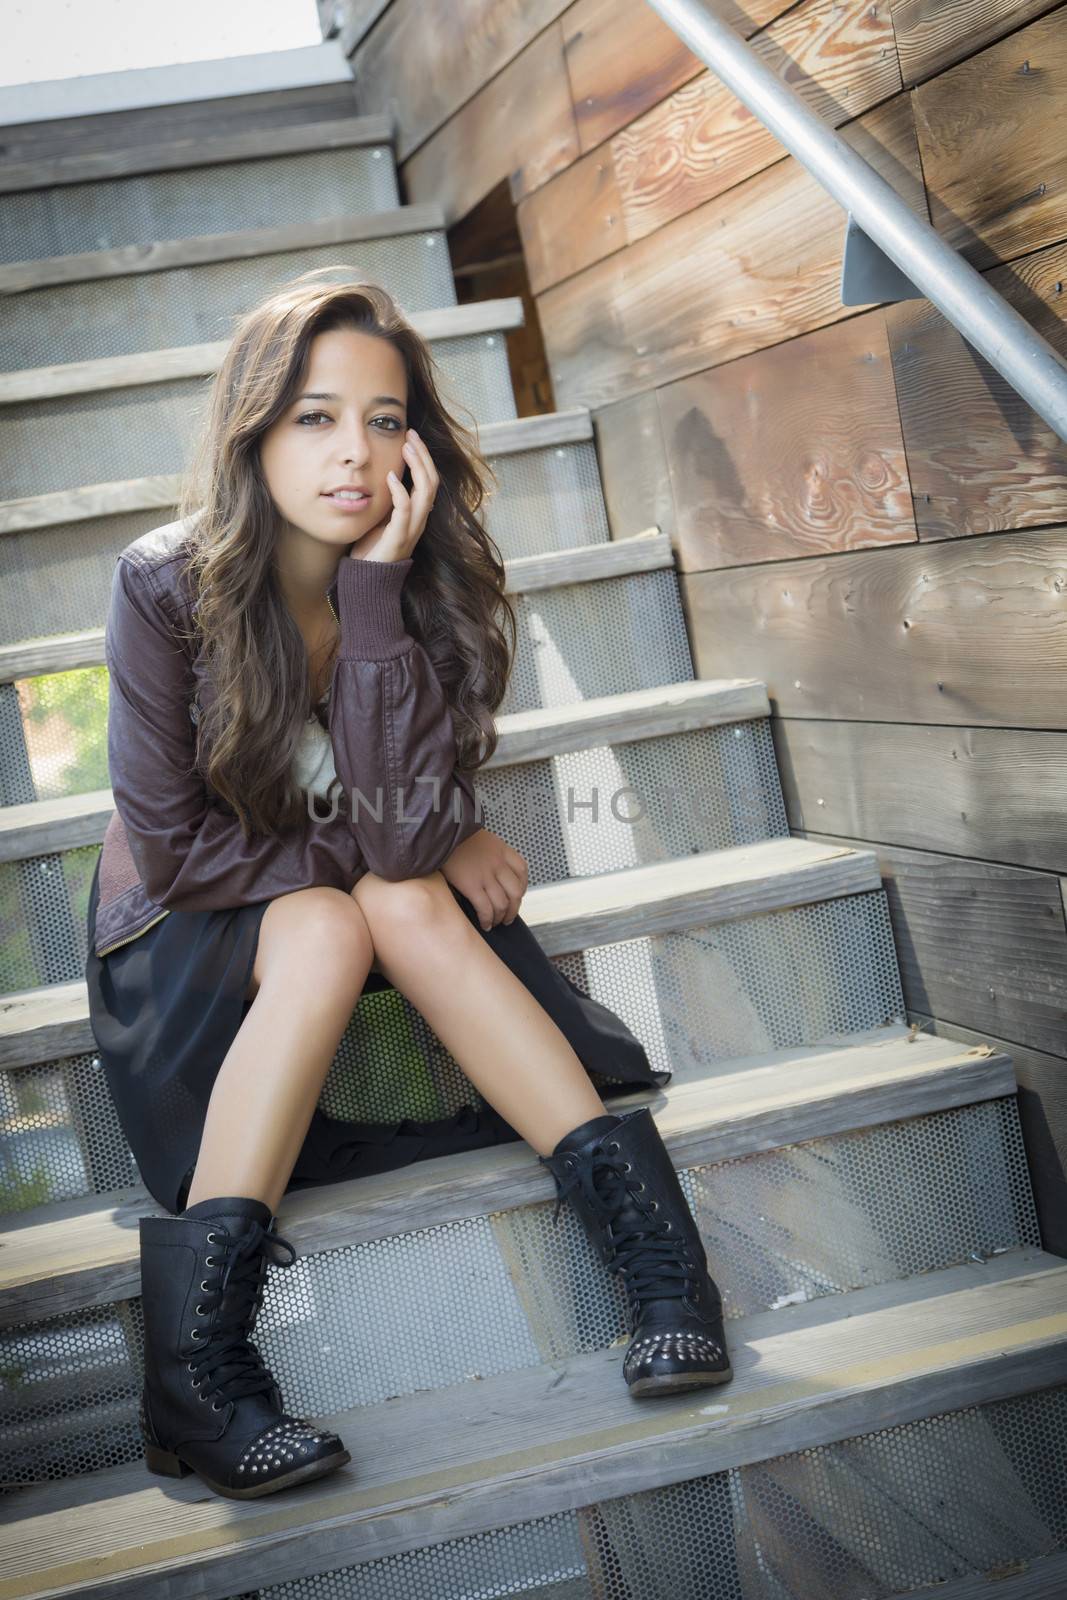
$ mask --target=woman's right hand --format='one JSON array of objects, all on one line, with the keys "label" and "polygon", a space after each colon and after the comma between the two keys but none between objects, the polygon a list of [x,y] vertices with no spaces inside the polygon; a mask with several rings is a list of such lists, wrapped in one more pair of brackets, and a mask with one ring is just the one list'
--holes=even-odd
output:
[{"label": "woman's right hand", "polygon": [[402,449],[413,479],[413,486],[410,493],[396,474],[390,472],[387,479],[393,502],[391,515],[358,539],[348,551],[349,559],[393,561],[410,558],[425,528],[439,483],[439,475],[425,444],[411,428]]}]

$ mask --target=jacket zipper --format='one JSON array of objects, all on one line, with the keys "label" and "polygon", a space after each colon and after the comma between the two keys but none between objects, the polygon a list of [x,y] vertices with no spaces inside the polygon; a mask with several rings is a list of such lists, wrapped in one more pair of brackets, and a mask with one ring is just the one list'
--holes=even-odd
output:
[{"label": "jacket zipper", "polygon": [[327,593],[326,598],[332,612],[336,621],[340,624],[340,619],[335,609],[334,608],[328,592]]},{"label": "jacket zipper", "polygon": [[170,912],[168,907],[158,916],[129,936],[98,952],[99,959],[116,949],[132,941],[157,923]]}]

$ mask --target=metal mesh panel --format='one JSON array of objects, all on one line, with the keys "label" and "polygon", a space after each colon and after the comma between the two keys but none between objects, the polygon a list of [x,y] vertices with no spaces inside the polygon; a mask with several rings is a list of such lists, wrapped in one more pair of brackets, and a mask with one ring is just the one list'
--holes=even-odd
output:
[{"label": "metal mesh panel", "polygon": [[235,319],[290,279],[315,267],[346,265],[355,276],[381,283],[407,313],[455,305],[455,289],[444,233],[433,231],[311,246],[277,253],[40,289],[0,298],[0,370],[14,370],[226,339],[231,336]]},{"label": "metal mesh panel", "polygon": [[[903,1020],[903,1000],[884,891],[872,892],[718,925],[624,941],[550,959],[580,988],[619,1015],[641,1041],[655,1071],[672,1071],[678,1083],[705,1075],[739,1057],[818,1042]],[[318,1101],[325,1114],[349,1120],[376,1122],[446,1117],[465,1104],[481,1106],[485,1101],[418,1012],[397,990],[366,994],[355,1007]],[[125,1183],[130,1161],[125,1141],[117,1136],[110,1099],[100,1105],[86,1097],[61,1117],[27,1118],[23,1132],[42,1186],[7,1210],[79,1193],[100,1192]],[[19,1105],[39,1094],[51,1104],[64,1068],[52,1065],[23,1068],[12,1074]],[[72,919],[67,927],[75,948],[85,939],[84,921]],[[20,1182],[32,1172],[18,1157]],[[77,1140],[78,1158],[69,1155],[71,1137]],[[12,1143],[9,1161],[24,1145]],[[595,1084],[614,1081],[593,1073]]]},{"label": "metal mesh panel", "polygon": [[[94,484],[184,471],[209,408],[213,376],[207,376],[102,390],[0,407],[0,451],[5,463],[4,494],[10,499]],[[504,337],[490,334],[434,341],[432,351],[444,399],[456,409],[467,408],[478,423],[515,415]]]},{"label": "metal mesh panel", "polygon": [[473,783],[483,805],[486,826],[507,839],[528,860],[530,885],[602,873],[789,834],[768,718],[599,747],[478,773]]},{"label": "metal mesh panel", "polygon": [[[516,596],[517,650],[509,684],[497,716],[541,706],[564,706],[587,698],[693,679],[692,659],[674,571],[666,569]],[[35,677],[17,684],[30,767],[19,738],[6,739],[0,749],[0,782],[5,804],[56,797],[109,786],[105,749],[107,690],[105,667]],[[703,808],[707,797],[681,784],[679,797],[672,802],[665,780],[659,805]],[[621,794],[615,801],[621,817],[634,814],[634,803]],[[613,780],[606,785],[602,804],[610,806],[618,784]],[[638,770],[637,761],[624,754],[616,764]],[[30,770],[38,787],[36,795],[25,793]],[[588,798],[575,783],[575,815],[580,801]],[[574,758],[556,758],[561,774]],[[97,582],[110,582],[111,563]],[[2,713],[14,717],[13,704]],[[566,787],[560,790],[565,807]]]},{"label": "metal mesh panel", "polygon": [[[4,580],[0,603],[0,645],[105,625],[112,568],[117,553],[140,534],[174,518],[174,508],[153,507],[133,513],[120,513],[8,534],[4,540]],[[608,541],[595,454],[591,442],[490,459],[499,477],[499,489],[483,504],[482,519],[507,560],[582,543]]]},{"label": "metal mesh panel", "polygon": [[513,595],[517,632],[516,659],[505,696],[497,715],[540,707],[560,706],[603,695],[691,680],[695,676],[675,570],[667,568]]},{"label": "metal mesh panel", "polygon": [[[789,834],[768,720],[759,720],[604,747],[484,772],[476,782],[487,826],[507,837],[528,861],[530,886],[618,869]],[[85,912],[97,847],[87,847],[0,864],[0,992],[79,978],[85,969]],[[64,775],[100,776],[57,731],[57,742],[72,759]],[[85,736],[85,716],[75,719],[79,736]],[[101,787],[107,787],[106,752]]]},{"label": "metal mesh panel", "polygon": [[465,1600],[471,1597],[510,1596],[523,1600],[768,1600],[882,1600],[971,1576],[1010,1580],[1010,1571],[1030,1563],[1039,1582],[1041,1561],[1067,1542],[1067,1388],[1058,1387],[928,1417],[769,1460],[376,1559],[326,1573],[245,1591],[232,1600]]},{"label": "metal mesh panel", "polygon": [[105,626],[114,564],[119,551],[138,536],[175,518],[175,509],[158,506],[3,535],[3,583],[0,592],[0,647]]},{"label": "metal mesh panel", "polygon": [[[553,1199],[530,1206],[420,1229],[299,1258],[289,1269],[270,1268],[255,1339],[293,1411],[304,1414],[332,1413],[400,1395],[462,1383],[628,1342],[622,1285],[605,1269],[568,1206],[553,1225]],[[709,1266],[723,1294],[726,1318],[943,1268],[969,1258],[1040,1243],[1014,1096],[682,1171],[678,1174],[708,1251]],[[27,1415],[58,1424],[39,1441],[62,1438],[59,1420],[82,1435],[80,1461],[120,1433],[97,1434],[96,1389],[87,1415],[86,1368],[101,1382],[101,1346],[109,1348],[107,1391],[128,1398],[136,1389],[121,1370],[143,1371],[143,1328],[138,1300],[113,1306],[110,1322],[96,1309],[0,1334],[5,1368],[27,1366],[6,1422],[14,1453],[0,1457],[4,1479],[24,1482],[58,1473],[35,1457]],[[779,1213],[778,1228],[756,1228],[754,1204]],[[98,1467],[137,1457],[137,1435],[131,1431],[128,1453],[95,1458]],[[833,1210],[835,1226],[828,1226],[820,1202]],[[418,1310],[429,1302],[436,1310],[430,1322]]]},{"label": "metal mesh panel", "polygon": [[87,946],[87,911],[92,875],[100,847],[93,845],[0,865],[0,992],[27,990],[51,983],[67,982],[83,978]]},{"label": "metal mesh panel", "polygon": [[10,262],[96,251],[128,245],[289,225],[328,217],[394,209],[399,203],[393,152],[390,147],[358,146],[296,153],[24,190],[0,197],[0,260]]},{"label": "metal mesh panel", "polygon": [[486,458],[498,478],[498,488],[492,489],[484,507],[484,523],[507,560],[593,543],[607,542],[610,537],[594,441],[590,440]]},{"label": "metal mesh panel", "polygon": [[203,416],[208,411],[210,378],[202,377],[69,395],[0,407],[0,452],[5,462],[4,492],[7,498],[30,496],[92,484],[181,472],[185,467]]},{"label": "metal mesh panel", "polygon": [[0,686],[0,705],[4,710],[4,737],[0,742],[0,795],[5,806],[89,792],[110,786],[106,744],[108,677],[106,667],[73,670],[25,680],[17,684]]},{"label": "metal mesh panel", "polygon": [[493,422],[513,420],[516,416],[515,398],[511,381],[506,338],[504,332],[489,332],[433,341],[432,353],[438,369],[436,376],[442,400],[446,408],[465,426],[470,427]]},{"label": "metal mesh panel", "polygon": [[87,1053],[38,1066],[0,1072],[0,1108],[6,1133],[0,1148],[0,1214],[13,1215],[40,1205],[100,1193],[110,1193],[140,1184],[140,1175],[116,1115],[99,1056]]}]

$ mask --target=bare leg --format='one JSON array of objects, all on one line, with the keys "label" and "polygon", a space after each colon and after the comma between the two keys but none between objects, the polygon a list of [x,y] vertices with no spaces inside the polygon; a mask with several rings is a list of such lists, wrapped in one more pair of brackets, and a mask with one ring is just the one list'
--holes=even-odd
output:
[{"label": "bare leg", "polygon": [[579,1058],[555,1022],[464,916],[441,872],[393,883],[370,872],[353,889],[353,897],[365,915],[381,972],[418,1010],[486,1101],[541,1155],[551,1154],[562,1136],[580,1123],[608,1112]]},{"label": "bare leg", "polygon": [[353,897],[333,888],[315,887],[280,896],[264,911],[250,990],[253,1002],[223,1061],[213,1088],[187,1204],[218,1196],[238,1195],[262,1200],[275,1212],[284,1194],[327,1075],[375,956],[367,924]]}]

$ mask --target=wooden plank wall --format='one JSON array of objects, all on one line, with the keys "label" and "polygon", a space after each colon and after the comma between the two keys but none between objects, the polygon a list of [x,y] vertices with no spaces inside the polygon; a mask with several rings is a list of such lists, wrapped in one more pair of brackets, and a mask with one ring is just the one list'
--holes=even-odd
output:
[{"label": "wooden plank wall", "polygon": [[[592,408],[615,538],[657,523],[672,535],[699,674],[756,676],[767,682],[792,831],[875,847],[889,895],[909,1010],[926,1029],[1006,1048],[1015,1058],[1028,1152],[1047,1248],[1067,1252],[1067,448],[924,300],[857,309],[838,300],[844,212],[640,0],[361,0],[343,0],[360,108],[394,115],[406,200],[439,202],[457,223],[505,179],[510,186],[558,407]],[[1067,353],[1067,5],[1026,0],[721,0],[721,15],[1061,352]]]}]

